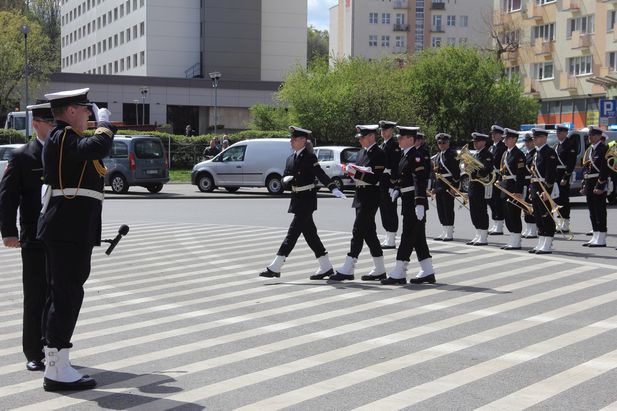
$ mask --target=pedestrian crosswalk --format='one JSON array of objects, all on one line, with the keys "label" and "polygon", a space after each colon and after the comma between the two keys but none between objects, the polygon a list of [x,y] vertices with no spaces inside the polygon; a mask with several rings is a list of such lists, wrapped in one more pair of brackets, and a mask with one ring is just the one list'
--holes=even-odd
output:
[{"label": "pedestrian crosswalk", "polygon": [[[174,409],[405,409],[517,409],[528,408],[617,409],[617,305],[617,268],[608,263],[593,263],[557,256],[541,256],[468,246],[458,242],[430,243],[438,284],[390,287],[359,281],[332,284],[307,280],[317,267],[317,260],[302,240],[283,266],[281,279],[265,279],[257,276],[279,248],[285,229],[219,224],[175,224],[136,222],[110,257],[95,249],[92,273],[86,285],[86,296],[73,340],[72,362],[100,383],[95,390],[61,395],[42,391],[42,374],[27,372],[21,349],[21,267],[19,251],[0,249],[0,369],[0,409],[84,409],[101,408],[155,410]],[[349,246],[349,233],[319,231],[335,266],[342,263]],[[366,248],[358,261],[356,278],[373,267]],[[118,225],[109,223],[104,226],[105,235],[112,238]],[[388,268],[393,268],[396,250],[385,252]],[[409,274],[414,275],[416,262],[412,261]]]}]

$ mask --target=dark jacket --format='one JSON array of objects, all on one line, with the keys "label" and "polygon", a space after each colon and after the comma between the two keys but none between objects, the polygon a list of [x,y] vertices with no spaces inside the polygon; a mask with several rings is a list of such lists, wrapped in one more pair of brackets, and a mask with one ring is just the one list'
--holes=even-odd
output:
[{"label": "dark jacket", "polygon": [[332,190],[336,187],[320,166],[317,158],[314,153],[309,151],[305,148],[297,155],[293,154],[287,158],[284,176],[293,176],[291,183],[292,192],[290,204],[288,212],[291,213],[314,212],[317,208],[317,187],[307,190],[294,193],[293,188],[306,186],[315,183],[316,178],[325,186]]},{"label": "dark jacket", "polygon": [[492,172],[494,171],[494,161],[493,156],[489,150],[486,147],[481,150],[477,151],[474,155],[475,158],[480,161],[483,165],[481,169],[477,171],[473,171],[470,176],[469,192],[469,196],[479,198],[485,196],[485,186],[481,183],[473,180],[486,177]]},{"label": "dark jacket", "polygon": [[386,160],[385,169],[391,171],[387,172],[384,172],[382,176],[382,180],[380,184],[382,192],[388,193],[388,188],[393,187],[398,171],[398,166],[401,155],[401,151],[396,138],[392,137],[388,141],[381,144],[380,147],[384,152]]},{"label": "dark jacket", "polygon": [[586,186],[588,183],[587,189],[593,190],[594,189],[605,190],[608,176],[609,174],[609,170],[605,156],[608,149],[607,145],[602,142],[600,142],[595,149],[591,148],[591,163],[589,158],[582,159],[585,165],[583,173],[586,176],[598,174],[598,176],[589,178],[587,176],[585,180]]},{"label": "dark jacket", "polygon": [[[515,146],[509,151],[504,152],[501,162],[500,171],[502,177],[501,186],[512,193],[522,193],[525,185],[525,177],[526,173],[525,164],[525,156],[520,149]],[[502,198],[506,196],[503,192]]]},{"label": "dark jacket", "polygon": [[555,148],[557,155],[557,181],[564,179],[568,180],[572,174],[576,165],[578,150],[575,140],[567,137],[563,142],[558,142]]},{"label": "dark jacket", "polygon": [[[459,162],[457,159],[457,152],[452,148],[448,148],[447,150],[439,152],[436,156],[435,163],[436,172],[442,175],[446,179],[451,182],[453,186],[458,187],[460,176],[460,169]],[[450,188],[440,180],[436,178],[435,183],[435,187],[438,191]],[[451,174],[451,177],[446,175]]]},{"label": "dark jacket", "polygon": [[546,144],[539,150],[536,149],[533,163],[533,167],[536,172],[537,176],[532,176],[532,191],[536,193],[541,192],[539,183],[533,181],[535,177],[544,178],[543,184],[550,195],[551,194],[556,178],[557,155],[553,149]]},{"label": "dark jacket", "polygon": [[[79,188],[92,190],[102,193],[104,188],[103,176],[97,171],[95,164],[102,165],[101,161],[110,151],[114,137],[99,131],[102,126],[115,133],[116,129],[111,123],[103,122],[99,123],[99,127],[93,136],[89,137],[80,136],[64,122],[58,121],[56,127],[51,131],[43,149],[44,183],[49,185],[54,189],[64,188]],[[102,202],[96,199],[77,195],[79,196],[60,196],[52,197],[46,211],[39,219],[37,238],[45,241],[66,242],[76,242],[89,245],[100,245],[101,233],[101,222]]]},{"label": "dark jacket", "polygon": [[488,151],[490,152],[493,158],[493,165],[495,170],[499,170],[500,164],[501,159],[503,154],[507,149],[506,145],[505,144],[502,140],[497,143],[490,146]]},{"label": "dark jacket", "polygon": [[17,220],[17,212],[19,208],[20,231],[19,236],[22,247],[41,246],[36,238],[37,224],[41,207],[41,190],[43,174],[43,167],[41,158],[43,145],[35,138],[13,152],[12,158],[9,162],[0,184],[0,230],[3,237],[18,237]]},{"label": "dark jacket", "polygon": [[[412,146],[406,154],[402,152],[398,170],[399,170],[396,188],[401,191],[402,207],[402,215],[415,213],[415,205],[422,205],[428,210],[428,203],[426,195],[427,189],[427,181],[429,173],[429,169],[426,163],[430,164],[430,159],[425,151],[422,148],[418,149]],[[414,187],[412,191],[403,192],[408,187]]]},{"label": "dark jacket", "polygon": [[[369,150],[361,149],[356,160],[356,165],[364,167],[371,167],[372,173],[365,173],[358,170],[355,174],[354,179],[362,183],[356,183],[356,190],[353,202],[352,207],[356,208],[365,207],[373,207],[377,208],[379,204],[379,184],[382,178],[382,174],[385,168],[386,158],[384,151],[375,143]],[[368,185],[359,185],[364,183]]]}]

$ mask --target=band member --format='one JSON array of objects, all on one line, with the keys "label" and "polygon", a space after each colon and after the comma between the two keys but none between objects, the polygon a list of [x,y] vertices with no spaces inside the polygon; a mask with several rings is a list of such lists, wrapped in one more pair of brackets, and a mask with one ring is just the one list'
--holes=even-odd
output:
[{"label": "band member", "polygon": [[382,176],[382,180],[380,183],[380,202],[379,207],[383,227],[386,232],[385,240],[381,243],[382,249],[393,249],[397,247],[395,241],[399,223],[397,209],[397,202],[392,200],[389,194],[389,189],[393,187],[393,178],[395,178],[400,157],[400,149],[395,137],[393,139],[395,122],[383,120],[379,122],[383,143],[379,146],[384,152],[386,156],[386,167]]},{"label": "band member", "polygon": [[[489,205],[491,209],[491,217],[493,221],[493,225],[489,231],[489,235],[502,235],[505,217],[505,201],[501,195],[501,191],[497,190],[493,190],[492,196],[489,201]],[[494,171],[499,170],[500,164],[503,154],[506,150],[506,147],[503,141],[504,129],[498,125],[493,125],[491,128],[490,134],[492,141],[492,145],[488,148],[493,158]]]},{"label": "band member", "polygon": [[[441,241],[453,241],[453,236],[455,216],[454,207],[454,193],[452,193],[446,183],[436,177],[434,191],[439,220],[442,226],[442,233],[433,240]],[[436,157],[434,169],[436,174],[438,173],[441,178],[445,179],[453,186],[458,188],[460,177],[460,169],[456,151],[450,147],[450,143],[451,135],[444,133],[440,133],[435,136],[439,152]]]},{"label": "band member", "polygon": [[[536,151],[531,133],[526,133],[524,137],[524,142],[526,151],[525,158],[525,185],[523,198],[527,203],[531,203],[531,193],[530,186],[532,177],[530,171]],[[524,218],[524,228],[521,234],[521,237],[527,239],[533,239],[537,238],[537,228],[534,215],[532,214],[525,213]]]},{"label": "band member", "polygon": [[492,155],[486,146],[488,141],[488,135],[476,132],[472,133],[474,147],[476,151],[474,157],[479,165],[479,169],[475,170],[470,173],[469,193],[469,204],[472,223],[476,229],[476,233],[475,237],[465,244],[477,246],[483,246],[488,245],[488,234],[489,218],[487,208],[487,201],[492,197],[492,184],[489,180],[491,175],[494,171],[494,165]]},{"label": "band member", "polygon": [[[105,168],[101,161],[110,151],[116,129],[109,121],[109,110],[103,109],[99,110],[88,101],[88,88],[44,95],[50,102],[56,125],[50,132],[43,149],[45,194],[43,201],[37,236],[44,244],[47,263],[48,297],[45,313],[45,355],[46,365],[43,385],[46,391],[79,390],[92,388],[97,384],[93,378],[83,376],[70,365],[69,351],[72,346],[71,340],[84,296],[83,286],[90,273],[92,248],[101,243],[101,221]],[[91,138],[84,136],[83,132],[88,126],[88,119],[93,111],[98,121],[98,127]]]},{"label": "band member", "polygon": [[376,231],[375,217],[379,206],[379,186],[386,163],[386,156],[376,143],[378,125],[356,125],[357,137],[362,147],[357,157],[356,165],[347,164],[347,172],[354,176],[356,190],[352,206],[356,211],[356,216],[353,227],[350,250],[344,263],[329,280],[334,281],[353,280],[356,263],[365,241],[374,260],[375,268],[367,275],[362,277],[363,280],[373,280],[385,278],[386,272],[382,249]]},{"label": "band member", "polygon": [[557,154],[557,171],[556,180],[558,184],[559,195],[556,199],[557,204],[561,205],[560,212],[562,218],[559,222],[559,231],[564,232],[569,232],[570,228],[570,180],[576,164],[578,151],[576,144],[573,140],[568,138],[568,133],[569,129],[565,126],[559,125],[556,128],[556,133],[558,140],[555,150]]},{"label": "band member", "polygon": [[432,261],[425,235],[426,213],[428,202],[426,196],[427,189],[426,184],[430,170],[427,165],[430,160],[427,153],[415,146],[415,138],[419,127],[399,127],[399,146],[403,152],[399,165],[399,170],[396,187],[391,190],[392,199],[401,196],[402,204],[403,226],[400,245],[397,254],[395,268],[381,283],[385,285],[406,284],[406,274],[410,256],[415,248],[421,269],[415,277],[409,281],[413,284],[428,283],[436,283]]},{"label": "band member", "polygon": [[543,254],[548,254],[552,253],[552,244],[556,227],[550,203],[550,199],[556,177],[557,156],[554,150],[546,144],[549,132],[546,129],[534,128],[532,134],[536,151],[531,168],[532,175],[530,187],[535,220],[538,230],[538,243],[533,249],[529,250],[530,253]]},{"label": "band member", "polygon": [[317,158],[313,152],[309,138],[312,131],[290,125],[291,146],[294,152],[287,160],[283,180],[284,184],[291,187],[292,193],[288,212],[295,214],[289,227],[288,232],[271,264],[259,275],[263,277],[280,277],[281,269],[286,258],[292,251],[301,233],[318,260],[319,267],[311,279],[323,279],[333,274],[333,269],[326,251],[317,233],[317,229],[313,220],[313,213],[317,208],[317,194],[318,188],[315,184],[316,178],[338,198],[345,198],[344,194],[339,190],[319,165]]},{"label": "band member", "polygon": [[[41,191],[43,172],[41,155],[44,142],[54,122],[49,103],[27,106],[32,113],[32,126],[36,133],[36,137],[14,152],[0,183],[0,230],[5,247],[20,248],[22,260],[23,313],[22,347],[27,361],[26,368],[31,371],[44,370],[45,366],[43,362],[42,321],[46,298],[46,287],[45,255],[42,243],[36,239],[37,223],[41,208]],[[20,229],[18,235],[17,222],[18,209]]]},{"label": "band member", "polygon": [[[523,192],[525,184],[525,176],[526,172],[525,163],[525,156],[520,149],[517,148],[516,144],[518,137],[517,131],[506,128],[504,142],[507,148],[502,157],[500,168],[501,180],[499,184],[506,190],[518,199],[523,200]],[[503,197],[506,205],[505,216],[506,227],[510,233],[510,239],[509,243],[501,248],[505,250],[521,250],[521,232],[522,228],[521,217],[521,208],[516,204],[516,200],[508,198],[507,194],[502,192]]]},{"label": "band member", "polygon": [[594,247],[606,247],[607,221],[607,200],[606,202],[608,184],[607,183],[609,172],[605,156],[608,149],[606,145],[602,141],[602,130],[595,126],[589,126],[589,139],[591,146],[586,152],[583,160],[584,168],[584,181],[581,194],[585,195],[592,225],[593,233],[592,239],[588,242],[583,244],[583,246]]}]

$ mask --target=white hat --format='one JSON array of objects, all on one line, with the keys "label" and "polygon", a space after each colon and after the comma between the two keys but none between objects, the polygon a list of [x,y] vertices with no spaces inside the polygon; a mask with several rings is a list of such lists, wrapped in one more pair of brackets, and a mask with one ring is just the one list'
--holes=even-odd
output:
[{"label": "white hat", "polygon": [[91,105],[90,101],[88,100],[87,95],[90,89],[88,88],[84,88],[82,89],[70,90],[53,93],[45,94],[45,96],[49,101],[51,105],[51,108],[61,107],[75,104],[76,105]]}]

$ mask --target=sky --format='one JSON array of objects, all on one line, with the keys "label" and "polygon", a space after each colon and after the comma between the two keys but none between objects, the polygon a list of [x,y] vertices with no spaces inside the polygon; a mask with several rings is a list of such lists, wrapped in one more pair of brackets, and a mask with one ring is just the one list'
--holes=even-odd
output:
[{"label": "sky", "polygon": [[327,30],[329,25],[329,8],[334,5],[338,4],[338,0],[308,0],[308,25],[311,25],[320,30]]}]

